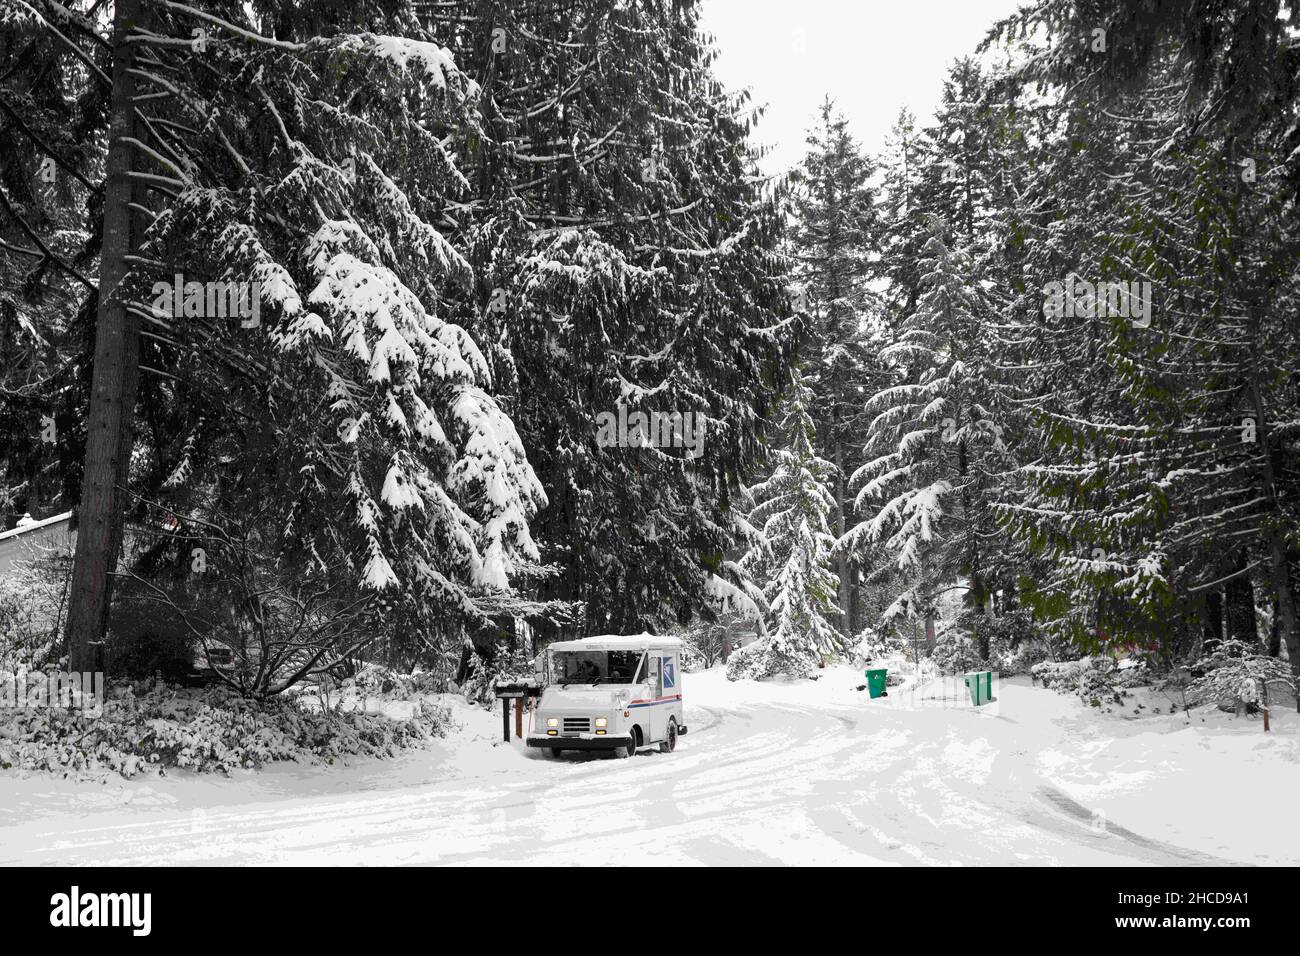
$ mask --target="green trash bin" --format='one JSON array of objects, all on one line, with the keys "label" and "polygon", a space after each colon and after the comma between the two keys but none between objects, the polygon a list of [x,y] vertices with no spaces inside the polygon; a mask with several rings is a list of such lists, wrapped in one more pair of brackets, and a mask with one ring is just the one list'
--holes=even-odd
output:
[{"label": "green trash bin", "polygon": [[864,671],[868,686],[869,696],[873,699],[886,695],[886,685],[887,669],[874,669]]},{"label": "green trash bin", "polygon": [[993,701],[992,690],[992,676],[991,671],[967,673],[964,680],[974,706],[979,706]]}]

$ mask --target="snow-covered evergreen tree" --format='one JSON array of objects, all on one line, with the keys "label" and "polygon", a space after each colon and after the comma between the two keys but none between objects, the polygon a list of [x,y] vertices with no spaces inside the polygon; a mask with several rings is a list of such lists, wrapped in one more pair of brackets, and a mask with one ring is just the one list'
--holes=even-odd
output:
[{"label": "snow-covered evergreen tree", "polygon": [[[845,479],[861,465],[861,436],[867,425],[862,399],[884,385],[888,374],[877,357],[883,338],[879,309],[870,288],[880,236],[872,185],[875,169],[827,98],[819,109],[817,124],[807,136],[808,150],[801,166],[792,174],[794,223],[789,237],[808,314],[801,351],[807,374],[807,384],[816,398],[809,410],[817,427],[818,452],[835,465],[833,530],[841,538],[860,521]],[[858,627],[858,564],[846,550],[835,555],[841,631],[852,634]]]},{"label": "snow-covered evergreen tree", "polygon": [[0,376],[0,530],[7,530],[27,512],[38,518],[67,510],[76,502],[84,442],[84,409],[88,393],[94,298],[97,282],[95,263],[102,237],[93,215],[101,199],[105,164],[103,126],[109,90],[103,79],[112,66],[101,15],[93,18],[71,8],[43,0],[34,4],[5,3],[0,10],[0,154]]},{"label": "snow-covered evergreen tree", "polygon": [[[736,548],[732,499],[752,471],[792,342],[786,261],[776,251],[782,227],[778,194],[757,175],[746,136],[756,114],[744,95],[726,92],[710,71],[714,53],[699,30],[696,6],[662,0],[628,5],[585,0],[560,6],[471,0],[430,6],[430,23],[465,36],[457,60],[483,81],[485,109],[474,200],[455,210],[458,242],[478,276],[480,309],[463,321],[484,343],[549,501],[532,525],[545,557],[560,573],[540,583],[540,596],[584,601],[589,632],[635,632],[685,619],[709,605],[708,584],[728,574],[724,558]],[[699,453],[644,443],[601,445],[598,422],[623,407],[628,414],[681,413],[699,430]]]},{"label": "snow-covered evergreen tree", "polygon": [[[539,560],[528,521],[547,501],[512,421],[497,401],[490,365],[467,330],[448,319],[474,287],[473,269],[447,238],[449,211],[471,188],[461,168],[480,133],[479,87],[402,4],[388,12],[268,4],[219,16],[175,3],[148,7],[128,40],[136,81],[150,92],[140,119],[136,167],[151,190],[132,208],[143,236],[115,293],[142,324],[140,401],[129,482],[146,528],[169,527],[127,571],[173,597],[201,596],[237,610],[233,618],[206,619],[210,629],[258,634],[265,662],[275,659],[265,642],[303,645],[282,661],[295,676],[331,665],[338,654],[384,634],[399,617],[426,634],[454,620],[463,629],[488,628],[491,617],[511,614],[512,582]],[[318,595],[328,595],[348,630],[327,642]],[[290,636],[268,630],[268,622],[296,601],[310,627],[281,620]],[[260,676],[257,690],[277,689],[277,681]]]},{"label": "snow-covered evergreen tree", "polygon": [[[343,577],[385,604],[384,619],[440,635],[496,631],[500,618],[552,609],[551,599],[586,602],[591,630],[641,630],[709,606],[711,589],[744,588],[725,559],[738,540],[731,500],[751,472],[792,341],[779,193],[757,177],[746,137],[758,111],[717,84],[696,9],[667,0],[615,7],[590,0],[560,8],[484,0],[357,8],[269,1],[245,8],[144,4],[126,45],[144,95],[133,163],[140,174],[132,211],[145,241],[122,288],[143,331],[130,496],[226,528],[231,516],[261,527],[260,545],[290,577],[307,568]],[[69,168],[56,184],[72,204],[101,187],[114,3],[78,8],[41,0],[0,12],[4,43],[48,63],[40,89],[23,88],[21,71],[0,79],[23,117],[0,116],[2,142],[24,144],[24,188],[48,151]],[[28,354],[43,340],[56,343],[39,371],[24,357],[31,408],[0,423],[22,445],[22,464],[6,455],[4,485],[15,493],[78,471],[31,444],[43,410],[55,412],[58,454],[76,459],[86,391],[70,353],[85,346],[59,316],[77,312],[71,304],[17,330]],[[154,284],[180,276],[183,282],[258,282],[257,322],[154,309]],[[695,450],[598,446],[598,415],[618,408],[692,415]],[[7,217],[2,256],[31,254],[60,296],[79,289],[98,236],[34,239]],[[503,585],[523,576],[534,600],[520,605]],[[177,539],[168,558],[180,572],[191,540]],[[536,573],[535,531],[555,576]],[[22,196],[6,163],[6,196]]]},{"label": "snow-covered evergreen tree", "polygon": [[[1295,325],[1272,321],[1295,291],[1286,275],[1297,248],[1277,215],[1295,195],[1285,176],[1252,174],[1253,165],[1233,161],[1232,148],[1267,156],[1288,133],[1269,123],[1229,135],[1215,116],[1216,133],[1184,137],[1187,101],[1201,98],[1186,56],[1158,43],[1142,53],[1142,67],[1118,87],[1109,84],[1107,58],[1098,56],[1045,113],[1039,142],[1019,172],[1022,218],[1014,227],[1025,283],[1019,302],[1006,298],[1014,333],[1006,337],[1005,364],[1019,372],[1016,398],[1042,437],[1037,453],[1009,475],[999,509],[1007,529],[1050,566],[1025,592],[1044,617],[1082,645],[1135,644],[1172,656],[1192,655],[1203,638],[1255,639],[1254,588],[1269,595],[1279,621],[1295,621],[1294,544],[1282,527],[1294,527],[1294,498],[1279,479],[1296,454],[1289,433],[1296,395],[1279,363],[1296,354]],[[1088,299],[1086,290],[1106,280],[1146,285],[1143,314],[1123,314]],[[1052,75],[1057,59],[1073,56],[1060,41],[1028,69],[1034,83]],[[1064,310],[1050,306],[1042,290],[1052,281],[1084,292]],[[1152,23],[1153,36],[1180,31],[1179,24]]]},{"label": "snow-covered evergreen tree", "polygon": [[835,626],[837,579],[831,566],[834,538],[829,527],[835,504],[831,491],[836,473],[833,466],[814,451],[815,427],[808,407],[814,398],[797,373],[781,429],[786,445],[774,452],[771,476],[749,489],[755,503],[747,521],[761,532],[761,541],[746,557],[747,570],[765,581],[764,594],[770,609],[769,632],[731,659],[728,676],[761,678],[780,673],[801,676],[842,647],[842,637]]},{"label": "snow-covered evergreen tree", "polygon": [[890,564],[880,570],[897,578],[896,596],[883,615],[886,621],[899,615],[933,617],[940,594],[966,580],[979,602],[984,599],[980,562],[986,546],[981,533],[992,523],[987,494],[1005,448],[993,398],[983,376],[978,331],[987,308],[985,298],[969,279],[969,260],[951,251],[937,233],[924,246],[922,294],[914,313],[903,319],[894,341],[882,351],[882,358],[897,363],[905,380],[878,392],[865,405],[874,416],[868,430],[867,461],[851,478],[859,489],[857,505],[869,518],[842,538],[838,547],[854,549],[883,544]]}]

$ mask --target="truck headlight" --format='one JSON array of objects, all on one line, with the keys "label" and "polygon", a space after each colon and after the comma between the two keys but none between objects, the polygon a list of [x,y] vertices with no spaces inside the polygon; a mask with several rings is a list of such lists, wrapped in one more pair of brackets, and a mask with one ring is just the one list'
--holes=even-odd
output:
[{"label": "truck headlight", "polygon": [[597,717],[594,722],[596,728],[606,728],[609,720],[605,717]]},{"label": "truck headlight", "polygon": [[547,718],[546,725],[547,727],[552,729],[557,728],[559,723],[558,718],[554,717],[549,717],[551,718]]}]

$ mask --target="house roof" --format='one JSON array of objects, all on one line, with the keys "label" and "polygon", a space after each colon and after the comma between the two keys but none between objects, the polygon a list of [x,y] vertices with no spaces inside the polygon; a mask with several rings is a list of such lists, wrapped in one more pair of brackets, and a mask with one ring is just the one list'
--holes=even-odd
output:
[{"label": "house roof", "polygon": [[31,560],[39,555],[43,549],[55,548],[62,549],[68,547],[76,537],[71,528],[71,512],[66,512],[37,521],[29,520],[12,529],[0,533],[0,575],[8,574],[17,562]]},{"label": "house roof", "polygon": [[16,527],[7,531],[0,532],[0,541],[20,536],[24,534],[69,521],[72,515],[71,510],[40,520],[33,521],[29,519],[25,523],[21,521]]}]

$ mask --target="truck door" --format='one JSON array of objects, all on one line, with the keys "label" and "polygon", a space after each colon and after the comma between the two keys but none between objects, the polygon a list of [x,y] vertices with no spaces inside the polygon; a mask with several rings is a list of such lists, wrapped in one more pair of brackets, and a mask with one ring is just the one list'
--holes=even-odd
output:
[{"label": "truck door", "polygon": [[657,700],[663,695],[662,686],[662,672],[660,651],[650,650],[647,655],[647,667],[648,699],[653,702],[645,708],[646,718],[647,743],[662,740],[666,734],[667,720],[665,705]]},{"label": "truck door", "polygon": [[667,732],[667,725],[669,718],[676,717],[679,726],[683,723],[681,693],[681,680],[679,655],[677,651],[663,653],[661,663],[661,696],[679,698],[671,702],[666,702],[662,705],[665,737]]}]

